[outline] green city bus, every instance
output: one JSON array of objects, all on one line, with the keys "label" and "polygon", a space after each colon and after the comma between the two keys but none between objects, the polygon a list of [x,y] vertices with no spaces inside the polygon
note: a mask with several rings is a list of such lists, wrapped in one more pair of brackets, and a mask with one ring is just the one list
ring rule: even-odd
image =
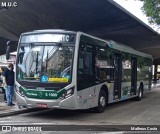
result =
[{"label": "green city bus", "polygon": [[16,71],[16,81],[15,86],[16,98],[19,108],[27,107],[28,108],[35,107],[78,110],[79,109],[88,109],[92,108],[98,112],[103,112],[107,104],[133,98],[137,100],[141,100],[142,96],[151,89],[152,72],[151,68],[152,64],[152,56],[138,51],[132,48],[119,43],[117,43],[111,40],[104,40],[87,34],[82,32],[78,32],[62,30],[56,30],[37,30],[21,34],[19,41],[17,52]]}]

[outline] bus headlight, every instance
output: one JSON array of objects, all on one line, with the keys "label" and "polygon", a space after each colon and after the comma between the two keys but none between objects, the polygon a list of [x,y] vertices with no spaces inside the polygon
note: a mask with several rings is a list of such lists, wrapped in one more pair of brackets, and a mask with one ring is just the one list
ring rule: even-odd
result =
[{"label": "bus headlight", "polygon": [[66,98],[74,94],[74,87],[71,88],[67,90],[66,89],[66,94],[65,98]]},{"label": "bus headlight", "polygon": [[19,92],[20,88],[19,90],[19,87],[15,86],[15,91],[18,92]]},{"label": "bus headlight", "polygon": [[23,98],[25,95],[22,90],[18,89],[20,88],[16,86],[15,90],[16,88],[16,92],[18,92]]},{"label": "bus headlight", "polygon": [[69,97],[74,94],[74,87],[71,88],[67,90],[62,94],[61,93],[60,99],[64,99]]},{"label": "bus headlight", "polygon": [[23,97],[25,97],[25,95],[22,90],[19,90],[20,95]]}]

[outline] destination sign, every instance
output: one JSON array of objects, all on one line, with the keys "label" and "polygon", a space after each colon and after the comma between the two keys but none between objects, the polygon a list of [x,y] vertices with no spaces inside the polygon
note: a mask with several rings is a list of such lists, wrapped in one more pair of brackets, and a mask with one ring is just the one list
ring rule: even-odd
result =
[{"label": "destination sign", "polygon": [[26,35],[22,36],[20,42],[23,43],[27,43],[42,42],[63,42],[61,43],[65,42],[63,43],[67,42],[74,43],[75,41],[75,34],[33,34],[31,35]]}]

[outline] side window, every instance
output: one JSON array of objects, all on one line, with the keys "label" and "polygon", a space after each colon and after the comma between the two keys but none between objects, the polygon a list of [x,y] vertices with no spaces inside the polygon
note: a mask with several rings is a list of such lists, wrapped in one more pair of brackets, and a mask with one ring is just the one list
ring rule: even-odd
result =
[{"label": "side window", "polygon": [[93,75],[93,57],[92,52],[86,52],[84,59],[84,63],[85,73],[88,74]]},{"label": "side window", "polygon": [[96,68],[96,78],[101,81],[111,80],[111,77],[113,77],[112,72],[113,74],[113,68],[114,70],[112,63],[113,65],[112,60],[112,56],[111,58],[110,53],[108,49],[109,48],[101,47],[97,47],[96,50],[96,66],[95,64]]},{"label": "side window", "polygon": [[152,65],[152,61],[146,58],[140,57],[138,57],[138,63],[137,74],[138,80],[143,80],[141,79],[146,80],[152,79],[151,78],[151,70],[150,66]]},{"label": "side window", "polygon": [[94,61],[94,59],[93,52],[94,54],[93,47],[85,44],[84,46],[83,41],[80,46],[79,52],[78,65],[78,74],[93,75],[94,75],[94,65],[93,67]]},{"label": "side window", "polygon": [[79,52],[78,65],[78,75],[85,74],[84,71],[84,58],[85,54],[83,46],[82,49],[80,46]]},{"label": "side window", "polygon": [[114,55],[110,53],[110,58],[109,56],[110,60],[110,80],[113,81],[114,79]]},{"label": "side window", "polygon": [[122,68],[123,66],[122,71],[122,81],[125,82],[131,82],[131,58],[130,54],[126,53],[123,55]]},{"label": "side window", "polygon": [[89,44],[85,42],[81,42],[80,44],[78,60],[77,77],[77,82],[78,90],[81,90],[95,85],[95,61],[94,52],[95,54],[94,49],[94,45]]}]

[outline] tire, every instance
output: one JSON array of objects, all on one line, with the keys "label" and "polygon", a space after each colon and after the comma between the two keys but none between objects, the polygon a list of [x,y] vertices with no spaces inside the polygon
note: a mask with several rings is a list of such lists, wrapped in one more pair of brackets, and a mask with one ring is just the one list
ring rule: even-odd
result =
[{"label": "tire", "polygon": [[20,105],[18,105],[18,108],[20,109],[24,108]]},{"label": "tire", "polygon": [[95,111],[98,113],[100,113],[104,112],[108,101],[107,102],[107,97],[105,91],[103,90],[101,90],[99,94],[98,101],[98,105],[99,106],[95,107]]},{"label": "tire", "polygon": [[140,85],[138,93],[138,95],[135,99],[136,101],[140,101],[142,99],[143,91],[143,87],[144,86]]},{"label": "tire", "polygon": [[20,105],[18,105],[18,108],[21,109],[27,108],[28,109],[27,107]]}]

